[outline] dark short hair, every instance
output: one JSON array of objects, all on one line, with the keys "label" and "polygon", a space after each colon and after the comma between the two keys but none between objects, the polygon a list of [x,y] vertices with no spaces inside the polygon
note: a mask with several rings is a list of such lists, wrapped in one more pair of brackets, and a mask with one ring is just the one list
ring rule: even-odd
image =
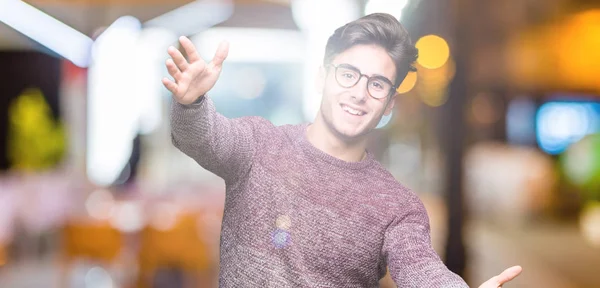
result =
[{"label": "dark short hair", "polygon": [[418,52],[416,48],[412,43],[408,32],[398,20],[392,15],[384,13],[375,13],[362,17],[336,29],[334,33],[329,38],[326,47],[324,61],[325,65],[330,64],[334,57],[352,47],[356,45],[367,45],[374,44],[380,46],[386,50],[394,62],[396,67],[396,77],[394,85],[400,85],[408,73],[416,70],[413,64],[416,60],[418,56]]}]

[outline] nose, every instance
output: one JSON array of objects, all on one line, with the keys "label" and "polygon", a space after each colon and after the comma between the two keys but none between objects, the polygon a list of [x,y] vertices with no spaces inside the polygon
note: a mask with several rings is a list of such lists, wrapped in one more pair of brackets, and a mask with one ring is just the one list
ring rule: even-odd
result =
[{"label": "nose", "polygon": [[364,77],[361,77],[361,78],[357,84],[353,87],[352,93],[352,97],[356,99],[358,103],[359,102],[364,102],[369,97],[368,92],[368,86],[367,88],[368,82],[368,78]]}]

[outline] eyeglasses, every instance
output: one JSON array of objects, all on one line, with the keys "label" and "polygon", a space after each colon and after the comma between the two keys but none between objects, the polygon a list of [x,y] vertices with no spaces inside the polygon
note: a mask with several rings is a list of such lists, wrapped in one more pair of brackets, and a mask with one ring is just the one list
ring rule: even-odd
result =
[{"label": "eyeglasses", "polygon": [[345,88],[350,88],[355,86],[360,80],[363,77],[367,78],[367,90],[370,96],[377,99],[383,99],[392,95],[396,89],[390,80],[382,76],[369,76],[361,73],[359,69],[349,64],[340,64],[338,65],[330,64],[327,66],[331,66],[335,68],[335,78],[339,85]]}]

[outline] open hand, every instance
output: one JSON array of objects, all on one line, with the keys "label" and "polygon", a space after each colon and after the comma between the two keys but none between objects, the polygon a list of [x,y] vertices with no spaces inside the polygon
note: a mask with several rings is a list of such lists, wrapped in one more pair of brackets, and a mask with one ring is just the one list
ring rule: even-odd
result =
[{"label": "open hand", "polygon": [[206,94],[215,84],[220,74],[222,68],[222,64],[228,55],[229,45],[225,42],[221,43],[214,57],[211,62],[207,63],[201,58],[191,40],[182,35],[179,40],[185,51],[189,60],[185,59],[181,52],[172,46],[168,48],[168,54],[172,57],[165,62],[169,73],[174,80],[169,79],[165,77],[162,80],[163,85],[172,93],[175,100],[182,104],[190,104]]}]

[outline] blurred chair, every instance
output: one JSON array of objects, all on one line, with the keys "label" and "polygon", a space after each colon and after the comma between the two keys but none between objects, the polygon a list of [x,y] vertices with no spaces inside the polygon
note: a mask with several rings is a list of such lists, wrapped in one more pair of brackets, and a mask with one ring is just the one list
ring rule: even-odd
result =
[{"label": "blurred chair", "polygon": [[[72,264],[76,261],[81,260],[91,261],[107,268],[112,266],[119,258],[124,247],[124,240],[120,231],[115,228],[108,222],[102,221],[83,221],[79,222],[71,221],[66,223],[62,231],[62,267],[61,284],[66,284],[72,268]],[[59,287],[68,287],[64,285]]]},{"label": "blurred chair", "polygon": [[7,258],[6,249],[6,244],[0,242],[0,268],[6,264],[8,260]]},{"label": "blurred chair", "polygon": [[[175,283],[186,283],[185,287],[210,287],[212,283],[209,276],[210,270],[213,266],[206,244],[200,237],[200,227],[198,221],[198,214],[192,213],[182,213],[177,215],[172,224],[166,227],[160,227],[161,229],[151,225],[146,226],[141,234],[139,257],[139,269],[138,287],[158,287],[165,277],[174,280],[167,286],[172,288]],[[180,279],[180,276],[186,279]]]},{"label": "blurred chair", "polygon": [[71,222],[66,224],[63,230],[63,245],[64,257],[68,260],[73,260],[77,258],[87,258],[109,263],[115,260],[121,251],[123,243],[122,235],[117,229],[113,227],[107,222],[75,223]]}]

